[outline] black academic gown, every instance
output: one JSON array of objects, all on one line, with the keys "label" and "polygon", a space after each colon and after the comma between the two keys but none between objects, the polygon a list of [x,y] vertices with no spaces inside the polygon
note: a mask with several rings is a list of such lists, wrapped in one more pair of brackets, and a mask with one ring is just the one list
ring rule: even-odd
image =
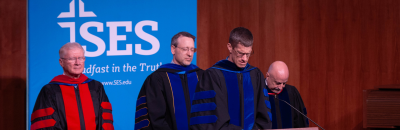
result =
[{"label": "black academic gown", "polygon": [[142,130],[185,130],[189,129],[189,125],[191,102],[191,98],[195,90],[198,81],[200,77],[204,71],[194,65],[184,66],[173,64],[164,64],[158,69],[150,75],[147,78],[143,84],[139,94],[136,107],[135,122],[135,130],[139,129]]},{"label": "black academic gown", "polygon": [[193,102],[191,112],[190,128],[194,130],[236,130],[265,129],[271,128],[272,124],[270,120],[271,116],[271,110],[266,106],[269,106],[269,98],[263,92],[266,86],[264,82],[264,77],[261,71],[257,68],[247,64],[245,68],[239,68],[233,63],[227,60],[221,60],[210,68],[206,70],[196,89],[196,92],[193,98]]},{"label": "black academic gown", "polygon": [[286,102],[279,101],[279,99],[283,100],[289,103],[294,107],[304,114],[305,114],[306,116],[307,112],[302,99],[299,92],[298,91],[294,86],[288,85],[286,84],[282,91],[278,94],[273,93],[269,88],[268,91],[269,95],[270,93],[269,99],[270,99],[272,114],[272,127],[273,129],[290,128],[297,128],[308,127],[309,125],[308,120],[298,112],[285,103]]},{"label": "black academic gown", "polygon": [[56,76],[51,82],[42,88],[37,98],[31,117],[31,130],[72,130],[113,130],[112,108],[107,96],[101,83],[95,80],[88,78],[82,73],[79,79],[73,79],[63,75]]}]

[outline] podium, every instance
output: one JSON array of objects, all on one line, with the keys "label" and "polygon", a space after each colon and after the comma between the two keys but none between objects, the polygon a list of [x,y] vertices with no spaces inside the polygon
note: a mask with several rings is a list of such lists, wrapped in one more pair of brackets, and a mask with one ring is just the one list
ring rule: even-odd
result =
[{"label": "podium", "polygon": [[279,129],[259,129],[262,130],[319,130],[318,127],[307,127],[305,128],[293,128]]}]

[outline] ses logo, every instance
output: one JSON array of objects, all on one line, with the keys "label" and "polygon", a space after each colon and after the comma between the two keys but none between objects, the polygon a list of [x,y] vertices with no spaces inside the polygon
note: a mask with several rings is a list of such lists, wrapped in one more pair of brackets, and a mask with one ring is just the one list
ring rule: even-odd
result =
[{"label": "ses logo", "polygon": [[[132,55],[132,44],[126,44],[126,50],[117,50],[117,42],[126,40],[126,35],[117,35],[117,27],[125,27],[127,32],[132,32],[132,21],[118,21],[116,22],[106,22],[106,26],[109,28],[110,44],[109,50],[107,50],[107,56]],[[82,37],[84,39],[96,45],[98,49],[95,51],[87,51],[86,46],[82,46],[85,51],[85,57],[96,57],[102,55],[105,51],[106,47],[106,43],[101,38],[88,32],[89,27],[93,27],[97,28],[97,32],[103,32],[104,27],[104,23],[93,21],[89,21],[91,22],[86,22],[79,26],[79,33]],[[158,23],[155,21],[148,20],[144,20],[139,22],[135,25],[135,32],[137,36],[145,41],[149,42],[152,46],[152,48],[148,50],[144,50],[141,48],[141,44],[135,44],[135,53],[141,55],[152,55],[158,52],[159,48],[160,48],[160,44],[159,40],[155,37],[143,31],[143,26],[151,26],[152,31],[158,31]],[[75,30],[77,25],[73,22],[57,22],[63,28],[69,28],[70,34],[70,42],[75,42],[75,35],[76,37]],[[72,0],[69,5],[69,12],[63,12],[56,18],[75,18],[75,0]],[[98,17],[95,13],[91,11],[85,11],[84,7],[84,3],[80,0],[79,1],[79,17]]]}]

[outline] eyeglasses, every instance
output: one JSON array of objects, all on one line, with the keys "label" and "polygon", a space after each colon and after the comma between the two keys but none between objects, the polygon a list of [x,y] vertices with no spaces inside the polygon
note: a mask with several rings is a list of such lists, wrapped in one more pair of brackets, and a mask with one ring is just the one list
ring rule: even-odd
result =
[{"label": "eyeglasses", "polygon": [[60,59],[64,59],[70,62],[73,62],[77,60],[81,62],[81,61],[85,61],[85,57],[74,57],[72,58],[62,58]]},{"label": "eyeglasses", "polygon": [[246,57],[250,57],[253,53],[254,55],[254,51],[252,49],[251,53],[243,53],[239,52],[234,49],[233,49],[237,55],[237,57],[244,57],[242,56],[246,55]]},{"label": "eyeglasses", "polygon": [[183,48],[175,46],[177,48],[181,49],[181,50],[186,52],[190,50],[190,51],[194,53],[197,52],[197,48],[187,48],[189,47]]}]

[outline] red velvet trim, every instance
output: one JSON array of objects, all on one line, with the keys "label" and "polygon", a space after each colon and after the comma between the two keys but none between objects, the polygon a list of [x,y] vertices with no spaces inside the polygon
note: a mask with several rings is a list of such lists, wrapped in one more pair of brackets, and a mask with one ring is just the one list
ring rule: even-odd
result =
[{"label": "red velvet trim", "polygon": [[111,113],[104,112],[102,115],[103,119],[106,120],[112,120],[113,122],[113,118]]},{"label": "red velvet trim", "polygon": [[37,118],[51,115],[54,113],[54,109],[50,107],[48,108],[40,109],[35,111],[35,112],[32,113],[31,117],[31,121],[32,121]]},{"label": "red velvet trim", "polygon": [[44,120],[38,121],[32,124],[31,126],[31,130],[35,130],[43,128],[50,127],[54,126],[56,122],[54,119],[48,119]]},{"label": "red velvet trim", "polygon": [[102,127],[103,127],[104,130],[114,130],[114,128],[112,124],[110,123],[103,123]]},{"label": "red velvet trim", "polygon": [[96,125],[95,120],[96,120],[93,103],[91,96],[88,86],[87,82],[86,84],[79,84],[79,89],[82,107],[84,118],[86,130],[94,130],[96,129]]},{"label": "red velvet trim", "polygon": [[69,129],[76,130],[80,130],[80,121],[78,109],[77,102],[75,94],[74,86],[72,86],[60,85],[61,90],[64,102],[65,112],[67,123],[67,128]]},{"label": "red velvet trim", "polygon": [[112,110],[112,108],[111,103],[107,102],[102,102],[101,105],[103,109],[107,109]]},{"label": "red velvet trim", "polygon": [[276,95],[280,94],[283,90],[282,88],[279,93],[268,93],[268,95]]},{"label": "red velvet trim", "polygon": [[88,77],[83,74],[82,73],[78,79],[74,79],[65,75],[59,75],[53,78],[50,82],[58,82],[72,84],[78,84],[82,83],[88,79]]}]

